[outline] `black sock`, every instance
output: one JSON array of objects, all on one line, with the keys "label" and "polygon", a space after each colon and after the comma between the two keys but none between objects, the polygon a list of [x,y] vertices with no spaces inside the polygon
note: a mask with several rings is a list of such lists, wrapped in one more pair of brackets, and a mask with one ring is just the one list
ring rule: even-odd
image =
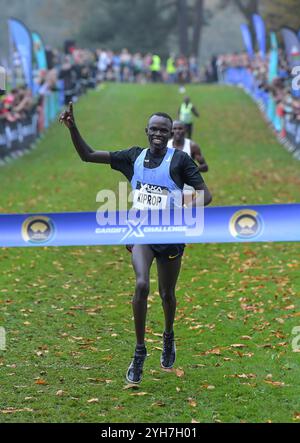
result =
[{"label": "black sock", "polygon": [[168,338],[173,337],[174,336],[174,332],[173,329],[171,333],[164,332],[164,335]]},{"label": "black sock", "polygon": [[143,345],[136,345],[135,353],[136,352],[138,354],[146,354],[147,351],[146,350],[145,344],[141,344]]}]

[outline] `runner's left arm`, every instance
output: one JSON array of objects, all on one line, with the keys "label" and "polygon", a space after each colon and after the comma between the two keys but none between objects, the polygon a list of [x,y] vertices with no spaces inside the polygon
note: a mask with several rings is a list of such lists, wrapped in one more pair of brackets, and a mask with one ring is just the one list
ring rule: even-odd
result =
[{"label": "runner's left arm", "polygon": [[184,183],[188,185],[193,187],[197,191],[204,191],[204,202],[201,201],[201,196],[198,192],[194,198],[193,196],[192,206],[202,205],[200,204],[204,203],[204,207],[208,205],[212,202],[212,196],[206,184],[205,183],[203,178],[199,171],[199,169],[194,161],[190,158],[188,154],[184,153],[183,162],[184,160],[183,177]]},{"label": "runner's left arm", "polygon": [[194,161],[196,161],[199,165],[199,171],[202,172],[208,172],[208,166],[199,146],[199,145],[194,142],[191,142],[191,155]]}]

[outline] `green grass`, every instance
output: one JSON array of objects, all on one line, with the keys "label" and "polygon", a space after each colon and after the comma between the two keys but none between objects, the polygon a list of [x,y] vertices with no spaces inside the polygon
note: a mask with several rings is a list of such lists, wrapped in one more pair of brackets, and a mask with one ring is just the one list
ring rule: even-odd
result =
[{"label": "green grass", "polygon": [[[299,295],[300,289],[299,244],[293,243],[229,244],[191,245],[187,247],[177,291],[178,305],[176,327],[178,357],[175,372],[162,372],[159,367],[163,315],[157,288],[155,265],[152,270],[147,327],[148,353],[143,382],[138,390],[125,390],[124,375],[133,352],[134,340],[131,304],[134,281],[129,254],[121,247],[2,249],[0,257],[0,324],[7,330],[7,351],[0,351],[0,422],[190,422],[194,420],[201,422],[294,422],[300,411],[299,354],[292,351],[293,327],[300,325]],[[210,167],[205,179],[214,196],[214,205],[231,205],[299,202],[299,164],[279,145],[254,104],[241,90],[213,86],[189,87],[189,93],[202,114],[193,137],[200,143]],[[27,212],[91,211],[97,210],[96,193],[103,188],[117,189],[121,175],[106,166],[84,164],[76,154],[65,129],[55,123],[31,153],[0,170],[0,211],[4,213]],[[90,145],[97,149],[118,149],[146,143],[143,129],[150,114],[162,110],[174,116],[182,98],[175,87],[159,86],[110,85],[81,99],[75,110],[79,127]],[[89,403],[89,399],[98,399],[98,403]]]}]

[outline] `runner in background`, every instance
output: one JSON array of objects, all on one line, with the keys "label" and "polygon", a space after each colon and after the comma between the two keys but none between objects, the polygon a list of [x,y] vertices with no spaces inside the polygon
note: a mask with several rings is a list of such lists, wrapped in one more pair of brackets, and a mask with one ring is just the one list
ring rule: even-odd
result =
[{"label": "runner in background", "polygon": [[[173,121],[173,131],[174,135],[172,139],[169,139],[168,146],[182,151],[187,153],[199,166],[199,171],[202,173],[208,172],[208,166],[199,146],[197,143],[185,137],[186,131],[184,122],[179,121]],[[195,189],[191,186],[184,184],[184,204],[189,205],[192,200],[195,193]]]},{"label": "runner in background", "polygon": [[199,113],[195,107],[191,102],[189,97],[185,97],[184,101],[181,105],[178,111],[178,116],[180,121],[184,123],[186,128],[186,132],[187,138],[191,139],[192,138],[193,126],[193,116],[196,116],[198,119],[200,115]]}]

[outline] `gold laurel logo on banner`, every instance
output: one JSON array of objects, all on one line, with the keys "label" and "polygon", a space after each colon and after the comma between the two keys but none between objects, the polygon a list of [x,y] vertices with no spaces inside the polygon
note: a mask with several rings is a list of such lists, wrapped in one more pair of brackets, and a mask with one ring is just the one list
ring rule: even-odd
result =
[{"label": "gold laurel logo on banner", "polygon": [[34,244],[41,244],[49,242],[53,238],[55,231],[54,225],[52,221],[49,217],[45,216],[31,216],[23,222],[22,227],[22,236],[25,241]]},{"label": "gold laurel logo on banner", "polygon": [[261,219],[259,215],[255,210],[247,209],[243,209],[235,213],[231,218],[229,224],[229,229],[232,236],[236,238],[246,239],[250,239],[256,237],[261,233],[262,229],[262,223]]}]

